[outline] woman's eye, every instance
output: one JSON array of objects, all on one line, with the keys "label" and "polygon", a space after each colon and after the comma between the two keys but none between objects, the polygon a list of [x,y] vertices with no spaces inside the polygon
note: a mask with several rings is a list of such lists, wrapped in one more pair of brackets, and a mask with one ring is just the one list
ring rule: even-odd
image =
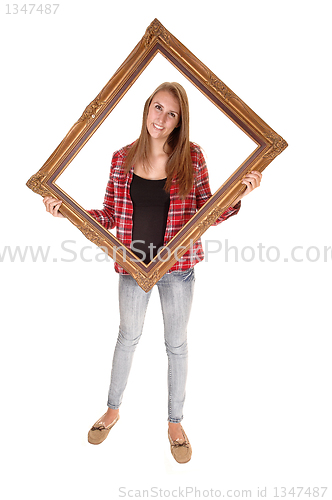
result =
[{"label": "woman's eye", "polygon": [[157,108],[155,109],[161,109],[161,106],[159,105],[154,106]]},{"label": "woman's eye", "polygon": [[175,118],[175,114],[174,113],[170,113],[170,115],[174,118]]}]

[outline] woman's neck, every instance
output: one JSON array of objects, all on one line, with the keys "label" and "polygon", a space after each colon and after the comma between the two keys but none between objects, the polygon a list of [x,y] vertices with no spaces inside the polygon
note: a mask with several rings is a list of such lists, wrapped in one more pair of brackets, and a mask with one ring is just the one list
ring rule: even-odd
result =
[{"label": "woman's neck", "polygon": [[157,158],[161,156],[168,156],[168,145],[163,141],[150,140],[149,142],[150,156],[153,158]]}]

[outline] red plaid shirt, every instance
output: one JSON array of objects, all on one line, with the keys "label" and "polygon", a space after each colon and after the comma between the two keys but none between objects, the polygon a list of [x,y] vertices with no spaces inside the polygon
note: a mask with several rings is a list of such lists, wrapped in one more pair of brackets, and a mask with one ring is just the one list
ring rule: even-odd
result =
[{"label": "red plaid shirt", "polygon": [[[116,237],[125,247],[130,248],[132,240],[133,217],[133,206],[130,194],[130,185],[132,181],[134,166],[127,174],[123,171],[126,154],[126,148],[122,148],[113,154],[109,179],[107,186],[102,210],[91,210],[87,212],[107,229],[117,228]],[[170,203],[164,239],[165,246],[191,218],[212,196],[206,163],[202,151],[196,144],[190,142],[192,162],[194,171],[194,184],[188,196],[182,201],[178,195],[178,186],[174,180],[171,186],[170,195]],[[169,269],[168,273],[176,270],[183,271],[203,260],[204,254],[201,239],[198,239],[188,251]],[[216,225],[239,212],[241,201],[234,207],[229,207],[216,221],[213,225]],[[128,274],[116,261],[114,265],[116,272],[123,274]]]}]

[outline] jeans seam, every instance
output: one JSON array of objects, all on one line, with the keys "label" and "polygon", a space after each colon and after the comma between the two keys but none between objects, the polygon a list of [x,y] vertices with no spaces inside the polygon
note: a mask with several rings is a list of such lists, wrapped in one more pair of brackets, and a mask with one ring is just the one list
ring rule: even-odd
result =
[{"label": "jeans seam", "polygon": [[121,404],[119,405],[110,405],[108,402],[107,404],[108,408],[115,409],[119,409],[119,408]]},{"label": "jeans seam", "polygon": [[171,364],[169,359],[168,358],[169,368],[169,418],[171,418],[172,410],[172,401],[171,397],[172,389],[172,379]]}]

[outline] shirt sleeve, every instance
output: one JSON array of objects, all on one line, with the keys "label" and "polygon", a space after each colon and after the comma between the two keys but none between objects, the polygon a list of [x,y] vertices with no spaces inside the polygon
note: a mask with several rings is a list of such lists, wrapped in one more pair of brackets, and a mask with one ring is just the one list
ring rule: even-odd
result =
[{"label": "shirt sleeve", "polygon": [[113,175],[115,163],[115,158],[113,154],[109,178],[106,189],[103,206],[103,209],[100,210],[96,209],[86,211],[96,220],[107,229],[111,229],[115,227],[116,223],[115,224],[114,201],[114,184]]},{"label": "shirt sleeve", "polygon": [[[207,167],[205,159],[202,152],[201,152],[198,159],[198,170],[196,176],[196,198],[197,210],[199,210],[212,196],[211,190],[209,182],[209,176]],[[237,214],[241,207],[241,199],[234,207],[230,207],[225,210],[212,225],[215,226],[219,224],[230,217]]]}]

